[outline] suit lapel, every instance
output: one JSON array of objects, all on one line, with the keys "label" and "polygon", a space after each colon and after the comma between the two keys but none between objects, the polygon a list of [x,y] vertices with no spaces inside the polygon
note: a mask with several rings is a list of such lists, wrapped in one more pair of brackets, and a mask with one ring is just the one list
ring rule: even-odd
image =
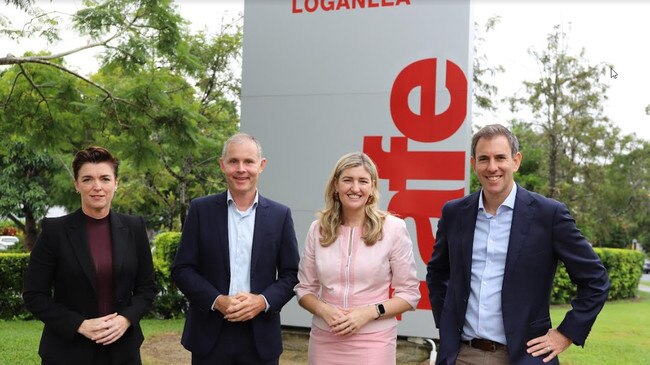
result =
[{"label": "suit lapel", "polygon": [[504,282],[506,282],[510,276],[517,260],[526,242],[526,237],[536,208],[533,204],[532,198],[529,192],[517,185],[517,193],[514,207],[507,253],[504,277]]},{"label": "suit lapel", "polygon": [[217,196],[216,203],[216,212],[215,216],[216,222],[216,230],[217,238],[221,251],[220,257],[224,258],[223,261],[228,273],[230,273],[229,247],[228,226],[228,213],[227,194],[225,192]]},{"label": "suit lapel", "polygon": [[124,255],[126,254],[127,250],[129,231],[128,226],[124,225],[118,215],[112,212],[111,212],[109,217],[110,221],[110,225],[112,250],[112,256],[113,276],[118,278],[124,259]]},{"label": "suit lapel", "polygon": [[265,225],[260,222],[265,222],[266,218],[269,213],[269,206],[266,201],[267,200],[260,195],[258,197],[258,205],[256,209],[255,216],[255,220],[251,257],[251,282],[253,277],[254,269],[256,266],[260,254],[263,250],[262,248],[265,235]]},{"label": "suit lapel", "polygon": [[89,281],[94,290],[96,291],[96,273],[87,235],[86,218],[80,208],[72,216],[66,228],[70,246]]},{"label": "suit lapel", "polygon": [[469,196],[469,197],[461,208],[461,212],[460,216],[461,222],[461,232],[462,236],[461,245],[461,251],[463,266],[463,272],[466,282],[469,284],[471,276],[472,257],[473,249],[473,241],[476,224],[476,219],[478,211],[478,204],[479,194],[478,192]]}]

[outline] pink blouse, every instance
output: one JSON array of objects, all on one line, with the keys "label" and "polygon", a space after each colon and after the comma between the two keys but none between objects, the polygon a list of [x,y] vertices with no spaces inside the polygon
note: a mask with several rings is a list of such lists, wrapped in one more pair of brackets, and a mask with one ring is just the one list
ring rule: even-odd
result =
[{"label": "pink blouse", "polygon": [[[324,248],[320,243],[319,225],[317,220],[310,225],[300,263],[298,275],[299,282],[294,289],[299,301],[305,294],[313,294],[326,303],[344,308],[372,305],[388,300],[390,287],[394,289],[393,296],[403,299],[414,309],[420,299],[419,284],[411,240],[404,221],[390,214],[385,220],[383,228],[383,238],[371,246],[366,245],[361,238],[361,228],[342,226],[338,238],[330,245]],[[397,320],[393,317],[370,322],[357,331],[366,334],[397,326]],[[323,319],[314,315],[312,325],[329,332],[329,327]]]}]

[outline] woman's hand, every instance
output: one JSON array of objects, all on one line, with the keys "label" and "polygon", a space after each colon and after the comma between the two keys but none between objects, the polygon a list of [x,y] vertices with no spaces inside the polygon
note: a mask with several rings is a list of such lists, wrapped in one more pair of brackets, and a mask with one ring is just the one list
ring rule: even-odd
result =
[{"label": "woman's hand", "polygon": [[364,306],[362,307],[355,307],[346,311],[339,309],[345,313],[345,316],[340,317],[336,320],[330,326],[333,332],[338,335],[347,335],[352,334],[369,322],[373,320],[378,316],[374,306]]},{"label": "woman's hand", "polygon": [[131,324],[127,318],[116,313],[114,313],[106,316],[84,320],[77,331],[79,333],[97,343],[97,344],[108,345],[113,343],[121,338]]},{"label": "woman's hand", "polygon": [[96,318],[87,319],[83,321],[77,331],[77,332],[81,334],[87,338],[92,340],[96,336],[107,328],[106,321],[110,320],[117,316],[117,313],[113,313],[102,317]]},{"label": "woman's hand", "polygon": [[342,318],[346,315],[346,312],[339,308],[329,304],[321,301],[319,304],[315,314],[320,317],[324,319],[326,323],[330,326],[330,328]]}]

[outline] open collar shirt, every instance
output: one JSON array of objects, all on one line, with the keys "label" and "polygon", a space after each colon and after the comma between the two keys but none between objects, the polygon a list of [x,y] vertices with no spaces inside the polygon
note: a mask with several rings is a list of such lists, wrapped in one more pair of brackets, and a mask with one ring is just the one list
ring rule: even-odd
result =
[{"label": "open collar shirt", "polygon": [[502,204],[498,207],[495,216],[486,212],[483,203],[483,191],[480,192],[472,252],[471,281],[470,294],[463,329],[462,339],[467,340],[478,338],[491,340],[507,345],[503,321],[501,301],[501,293],[515,200],[516,196],[517,185],[513,184],[512,190]]},{"label": "open collar shirt", "polygon": [[228,229],[229,251],[229,257],[231,276],[229,291],[229,295],[235,295],[240,292],[250,292],[250,279],[252,248],[256,211],[259,195],[257,191],[255,197],[253,204],[245,211],[240,211],[235,204],[229,189],[227,193],[228,215]]}]

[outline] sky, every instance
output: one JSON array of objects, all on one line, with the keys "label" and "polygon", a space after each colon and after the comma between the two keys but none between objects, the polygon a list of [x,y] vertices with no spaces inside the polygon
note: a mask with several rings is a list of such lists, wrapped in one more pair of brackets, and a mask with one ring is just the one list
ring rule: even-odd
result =
[{"label": "sky", "polygon": [[[547,36],[556,24],[562,25],[569,35],[570,52],[577,55],[584,47],[586,61],[592,64],[612,64],[617,77],[604,80],[609,86],[608,99],[603,106],[604,115],[608,117],[626,134],[634,133],[639,137],[650,140],[650,116],[645,114],[645,107],[650,104],[650,93],[646,91],[650,84],[650,48],[647,43],[650,36],[650,22],[646,19],[650,11],[650,2],[623,0],[517,1],[473,0],[473,20],[483,25],[489,17],[500,16],[500,21],[493,31],[482,35],[487,39],[481,52],[486,54],[489,64],[503,66],[506,71],[490,81],[498,87],[498,97],[524,95],[523,80],[533,80],[540,75],[535,60],[527,53],[531,49],[540,49],[544,44]],[[193,30],[216,28],[224,12],[228,17],[244,11],[244,0],[179,0],[182,16],[191,21]],[[38,49],[38,42],[23,42],[19,45],[3,39],[0,44],[0,54],[12,53],[18,54],[27,49]],[[481,121],[505,123],[513,117],[506,104],[501,104],[495,113],[483,114]],[[72,12],[81,6],[81,0],[54,0],[57,10]],[[88,54],[76,58],[70,58],[68,63],[88,66]],[[62,50],[78,46],[78,40],[73,37],[57,47]],[[0,13],[18,20],[17,13],[2,3]],[[36,0],[37,4],[44,8],[52,6],[49,0]]]},{"label": "sky", "polygon": [[[603,106],[603,112],[626,134],[634,133],[650,141],[650,116],[645,114],[645,109],[650,103],[650,94],[647,90],[650,85],[650,48],[648,44],[650,36],[650,22],[646,19],[650,13],[650,2],[634,1],[606,1],[602,0],[584,1],[551,1],[547,2],[531,1],[496,1],[476,0],[474,4],[474,17],[481,25],[491,16],[499,15],[501,20],[494,30],[486,34],[485,51],[489,63],[503,65],[505,69],[496,82],[500,96],[516,94],[523,95],[523,80],[534,80],[539,74],[537,65],[527,51],[532,48],[539,49],[545,44],[547,34],[553,31],[553,25],[560,24],[567,31],[572,54],[577,55],[584,47],[586,60],[591,64],[611,64],[618,77],[605,79],[609,87],[607,94],[608,99]],[[500,108],[496,118],[510,115],[505,106]]]}]

